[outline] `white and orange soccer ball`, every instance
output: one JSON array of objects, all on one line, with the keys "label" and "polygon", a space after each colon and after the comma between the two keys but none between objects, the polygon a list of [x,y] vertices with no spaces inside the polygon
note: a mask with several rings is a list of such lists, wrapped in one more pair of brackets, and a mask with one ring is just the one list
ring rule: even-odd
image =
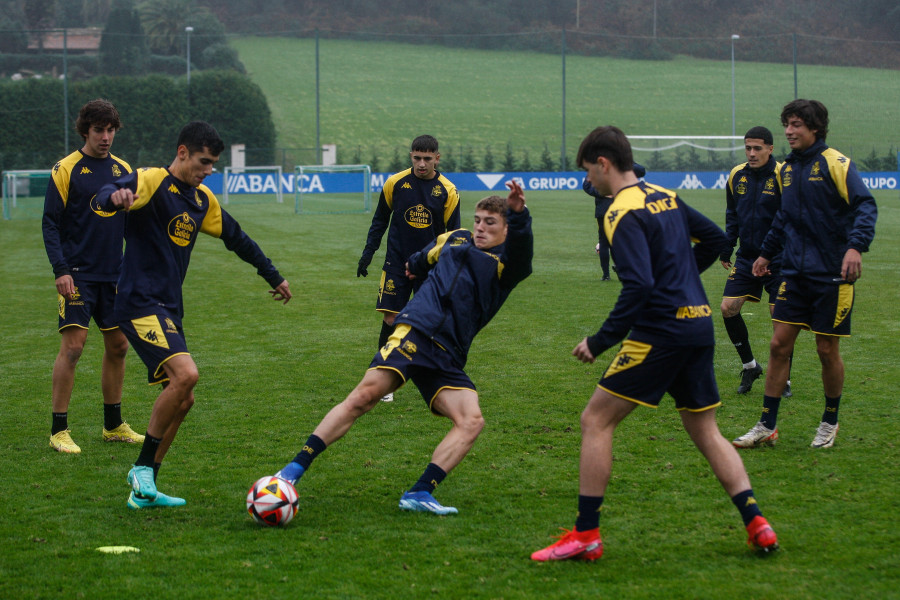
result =
[{"label": "white and orange soccer ball", "polygon": [[249,489],[246,499],[246,504],[248,512],[258,524],[268,526],[284,526],[290,522],[298,510],[299,499],[295,488],[289,481],[270,475],[258,479]]}]

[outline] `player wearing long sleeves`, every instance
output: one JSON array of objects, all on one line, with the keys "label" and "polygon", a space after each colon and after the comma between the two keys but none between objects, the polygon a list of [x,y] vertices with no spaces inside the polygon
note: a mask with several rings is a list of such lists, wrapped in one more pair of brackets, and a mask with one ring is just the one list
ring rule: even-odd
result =
[{"label": "player wearing long sleeves", "polygon": [[[598,333],[583,339],[571,353],[582,362],[593,363],[599,354],[628,336],[605,372],[581,416],[582,433],[578,504],[574,529],[565,533],[557,542],[532,554],[533,561],[574,559],[594,561],[603,555],[603,545],[599,532],[600,511],[611,474],[613,434],[619,423],[638,405],[656,407],[666,392],[672,396],[685,428],[741,514],[751,546],[767,551],[777,548],[777,537],[759,509],[740,457],[719,431],[714,412],[720,404],[713,365],[714,341],[711,311],[698,274],[724,250],[726,236],[714,223],[682,202],[674,192],[638,181],[632,169],[633,161],[630,143],[620,129],[610,126],[596,128],[583,140],[576,159],[596,190],[615,199],[606,213],[604,227],[622,283],[621,295]],[[701,242],[692,248],[692,238]]]},{"label": "player wearing long sleeves", "polygon": [[[395,317],[419,287],[420,280],[409,280],[405,275],[405,265],[408,258],[442,234],[460,228],[459,195],[454,185],[437,170],[440,157],[438,141],[430,135],[422,135],[412,141],[410,155],[412,167],[389,177],[385,182],[371,224],[364,249],[358,262],[357,277],[368,275],[367,269],[387,230],[388,236],[376,308],[383,318],[378,347],[383,347],[393,329]],[[385,396],[384,401],[392,401],[394,396]]]},{"label": "player wearing long sleeves", "polygon": [[862,263],[861,254],[867,251],[874,238],[877,209],[875,202],[850,159],[826,145],[829,121],[827,107],[815,100],[798,99],[787,104],[782,111],[781,120],[791,151],[781,168],[782,204],[762,245],[759,258],[753,264],[753,275],[770,275],[772,259],[780,253],[783,280],[779,288],[773,312],[774,331],[770,346],[770,356],[760,421],[745,434],[733,440],[736,446],[746,448],[774,444],[778,437],[777,416],[781,401],[780,391],[787,379],[791,355],[800,329],[807,329],[815,334],[817,352],[822,368],[825,409],[811,444],[812,448],[828,448],[834,444],[839,427],[838,412],[843,391],[844,365],[840,353],[840,338],[850,336],[856,281],[861,277]]},{"label": "player wearing long sleeves", "polygon": [[132,167],[109,152],[121,122],[117,109],[108,100],[96,99],[81,107],[75,128],[84,140],[84,146],[62,159],[53,167],[45,198],[42,227],[45,248],[54,273],[58,304],[58,329],[61,335],[61,344],[52,372],[52,417],[50,447],[60,452],[80,453],[81,449],[72,439],[68,425],[68,410],[74,385],[75,370],[85,345],[91,318],[102,332],[104,343],[101,374],[104,414],[103,441],[138,443],[144,440],[121,417],[122,390],[128,342],[116,323],[114,316],[114,301],[122,254],[125,216],[114,211],[106,211],[98,206],[94,195],[100,187],[130,172]]},{"label": "player wearing long sleeves", "polygon": [[[726,331],[742,362],[741,380],[736,393],[743,394],[749,392],[753,383],[764,371],[755,358],[750,345],[748,329],[740,313],[745,301],[760,302],[764,289],[769,295],[769,313],[771,314],[780,281],[780,262],[776,256],[771,269],[775,274],[757,278],[752,272],[752,264],[758,256],[763,242],[781,205],[781,183],[779,172],[781,165],[772,157],[773,137],[771,131],[761,126],[755,126],[746,133],[744,138],[747,161],[732,168],[726,188],[726,233],[730,245],[720,258],[722,266],[729,271],[723,294],[721,310]],[[792,394],[789,380],[782,393],[786,398]],[[740,239],[740,246],[733,264],[731,254]]]},{"label": "player wearing long sleeves", "polygon": [[175,158],[168,168],[145,168],[102,188],[97,195],[97,203],[106,210],[127,210],[126,246],[116,301],[116,314],[121,328],[146,366],[150,383],[163,383],[163,389],[155,401],[141,451],[127,477],[132,489],[127,504],[130,509],[182,506],[186,501],[159,492],[155,483],[161,464],[183,421],[194,402],[193,390],[199,378],[197,367],[188,351],[182,324],[183,309],[182,286],[195,242],[201,232],[221,238],[227,248],[256,268],[258,273],[274,288],[269,292],[274,300],[286,303],[291,297],[289,285],[253,240],[243,232],[237,222],[221,208],[215,196],[203,183],[224,148],[224,143],[210,124],[196,121],[185,126],[179,134]]},{"label": "player wearing long sleeves", "polygon": [[380,398],[412,379],[431,411],[452,421],[452,428],[434,450],[431,460],[418,480],[399,500],[400,509],[444,515],[458,513],[456,508],[441,505],[431,494],[470,450],[484,425],[475,385],[464,371],[470,344],[477,333],[495,315],[514,287],[531,273],[533,246],[530,217],[521,187],[512,181],[507,183],[511,191],[507,199],[495,196],[482,199],[476,206],[473,230],[450,231],[409,259],[408,275],[424,281],[419,291],[397,317],[395,330],[370,363],[369,369],[354,390],[325,416],[307,440],[302,450],[275,475],[296,483],[319,454],[347,433],[357,419],[377,405]]},{"label": "player wearing long sleeves", "polygon": [[[612,198],[599,194],[594,188],[586,177],[583,183],[583,191],[594,198],[595,206],[595,216],[598,226],[598,242],[595,249],[601,261],[602,281],[606,281],[610,280],[610,247],[604,231],[603,221],[606,213],[612,202]],[[645,176],[646,170],[642,165],[635,163],[633,169],[635,174],[639,179]]]}]

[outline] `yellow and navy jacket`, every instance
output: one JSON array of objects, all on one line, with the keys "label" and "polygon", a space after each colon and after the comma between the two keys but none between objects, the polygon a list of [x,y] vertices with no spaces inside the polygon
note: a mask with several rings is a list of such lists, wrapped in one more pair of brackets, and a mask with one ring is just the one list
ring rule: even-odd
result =
[{"label": "yellow and navy jacket", "polygon": [[762,246],[760,255],[769,260],[781,251],[782,275],[794,277],[799,276],[827,283],[840,280],[843,258],[849,247],[865,253],[874,239],[877,208],[875,201],[859,174],[854,163],[847,157],[819,140],[803,152],[790,152],[781,168],[782,192],[782,205]]},{"label": "yellow and navy jacket", "polygon": [[532,270],[533,242],[530,213],[526,207],[521,213],[507,212],[507,238],[503,244],[484,250],[476,248],[470,231],[461,229],[443,234],[426,247],[409,258],[409,271],[420,278],[426,277],[421,287],[397,317],[394,323],[406,323],[432,339],[450,353],[460,368],[465,366],[469,349],[476,334],[493,318],[516,285],[529,276]]},{"label": "yellow and navy jacket", "polygon": [[103,210],[96,202],[95,194],[104,185],[130,172],[132,167],[114,155],[101,158],[90,157],[77,150],[54,165],[45,197],[42,225],[44,245],[56,278],[73,274],[86,281],[115,282],[118,278],[122,255],[125,216],[115,211]]},{"label": "yellow and navy jacket", "polygon": [[423,180],[417,177],[411,168],[391,176],[385,181],[372,222],[362,256],[370,259],[379,248],[384,232],[389,229],[383,270],[397,274],[404,274],[407,259],[442,234],[460,227],[459,195],[455,186],[439,172],[431,180]]},{"label": "yellow and navy jacket", "polygon": [[[768,162],[760,168],[752,168],[746,162],[734,167],[730,173],[726,189],[726,226],[725,231],[730,245],[719,259],[730,262],[732,250],[740,239],[740,246],[737,252],[737,258],[752,263],[759,257],[762,244],[781,205],[781,183],[779,172],[782,165],[770,156]],[[777,257],[771,270],[777,273]]]},{"label": "yellow and navy jacket", "polygon": [[181,181],[164,168],[142,168],[102,188],[97,195],[98,204],[106,210],[115,210],[108,198],[115,190],[128,187],[139,196],[127,213],[125,236],[126,244],[115,304],[116,318],[121,321],[144,316],[160,306],[183,317],[182,285],[188,268],[192,250],[200,232],[222,239],[226,247],[246,262],[256,267],[258,272],[274,289],[284,280],[259,247],[241,228],[237,221],[221,208],[215,195],[204,185],[195,188]]},{"label": "yellow and navy jacket", "polygon": [[614,306],[598,333],[587,339],[588,346],[595,358],[619,342],[630,332],[629,339],[664,346],[705,346],[714,344],[712,315],[699,273],[713,263],[728,243],[724,233],[713,221],[687,205],[673,192],[654,185],[640,182],[619,191],[605,215],[604,228],[623,288]]}]

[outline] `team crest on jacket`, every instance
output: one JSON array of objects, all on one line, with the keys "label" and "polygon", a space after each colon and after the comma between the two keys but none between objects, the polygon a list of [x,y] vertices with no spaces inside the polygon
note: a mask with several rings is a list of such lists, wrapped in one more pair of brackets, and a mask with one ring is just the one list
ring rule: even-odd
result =
[{"label": "team crest on jacket", "polygon": [[196,230],[196,223],[186,212],[177,216],[170,221],[168,227],[168,233],[170,238],[176,245],[184,247],[190,245],[194,231]]},{"label": "team crest on jacket", "polygon": [[114,163],[112,166],[112,172],[113,176],[119,178],[122,174],[122,172],[118,164]]},{"label": "team crest on jacket", "polygon": [[440,186],[436,185],[432,190],[431,195],[434,197],[440,197],[443,193],[443,188]]},{"label": "team crest on jacket", "polygon": [[433,222],[430,210],[422,204],[418,204],[415,206],[411,207],[405,211],[404,218],[407,224],[415,228],[422,229],[430,227]]}]

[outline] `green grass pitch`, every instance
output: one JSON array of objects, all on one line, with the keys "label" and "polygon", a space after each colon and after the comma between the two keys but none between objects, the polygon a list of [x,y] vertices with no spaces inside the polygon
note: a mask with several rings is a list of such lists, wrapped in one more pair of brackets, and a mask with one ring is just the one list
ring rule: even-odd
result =
[{"label": "green grass pitch", "polygon": [[[288,528],[260,529],[244,511],[244,497],[252,481],[277,469],[297,451],[321,417],[357,383],[374,352],[379,328],[374,302],[378,278],[356,279],[355,270],[371,215],[295,216],[290,203],[233,205],[232,212],[287,276],[295,297],[286,307],[269,300],[265,282],[213,238],[201,236],[187,277],[185,330],[201,375],[194,406],[162,468],[160,488],[189,500],[183,510],[132,512],[126,508],[126,474],[139,449],[101,442],[100,334],[92,329],[78,370],[69,423],[83,454],[61,455],[48,449],[51,367],[58,348],[53,281],[36,219],[1,223],[0,241],[4,286],[0,354],[4,386],[0,415],[0,598],[238,598],[747,598],[895,598],[900,585],[896,413],[898,320],[894,309],[900,217],[894,194],[879,193],[880,215],[873,250],[864,256],[851,338],[841,345],[847,369],[840,435],[834,448],[817,452],[808,448],[824,405],[812,336],[801,333],[792,374],[795,396],[782,405],[778,447],[742,453],[763,510],[779,534],[782,551],[762,559],[747,548],[739,516],[683,430],[669,398],[659,410],[638,408],[617,432],[614,469],[601,524],[607,554],[597,563],[534,564],[527,556],[575,520],[580,413],[611,353],[590,367],[569,355],[577,341],[598,328],[618,295],[616,282],[600,283],[592,202],[584,193],[529,193],[536,241],[535,270],[473,344],[468,371],[478,386],[487,426],[472,452],[436,492],[440,500],[461,510],[454,518],[399,512],[397,498],[418,476],[449,424],[430,415],[414,386],[401,388],[394,403],[379,405],[319,459],[299,485],[300,511]],[[718,413],[726,437],[740,435],[758,419],[762,382],[746,397],[736,395],[739,364],[717,317],[717,372],[724,405]],[[123,415],[140,432],[145,428],[157,389],[146,386],[146,371],[133,351],[128,358]],[[763,307],[744,307],[755,353],[766,364],[769,324]],[[684,192],[686,200],[722,223],[722,192]],[[703,277],[712,306],[717,307],[726,272],[715,264]],[[141,553],[108,555],[95,550],[106,545],[134,545]],[[463,222],[468,224],[477,194],[463,194]]]}]

